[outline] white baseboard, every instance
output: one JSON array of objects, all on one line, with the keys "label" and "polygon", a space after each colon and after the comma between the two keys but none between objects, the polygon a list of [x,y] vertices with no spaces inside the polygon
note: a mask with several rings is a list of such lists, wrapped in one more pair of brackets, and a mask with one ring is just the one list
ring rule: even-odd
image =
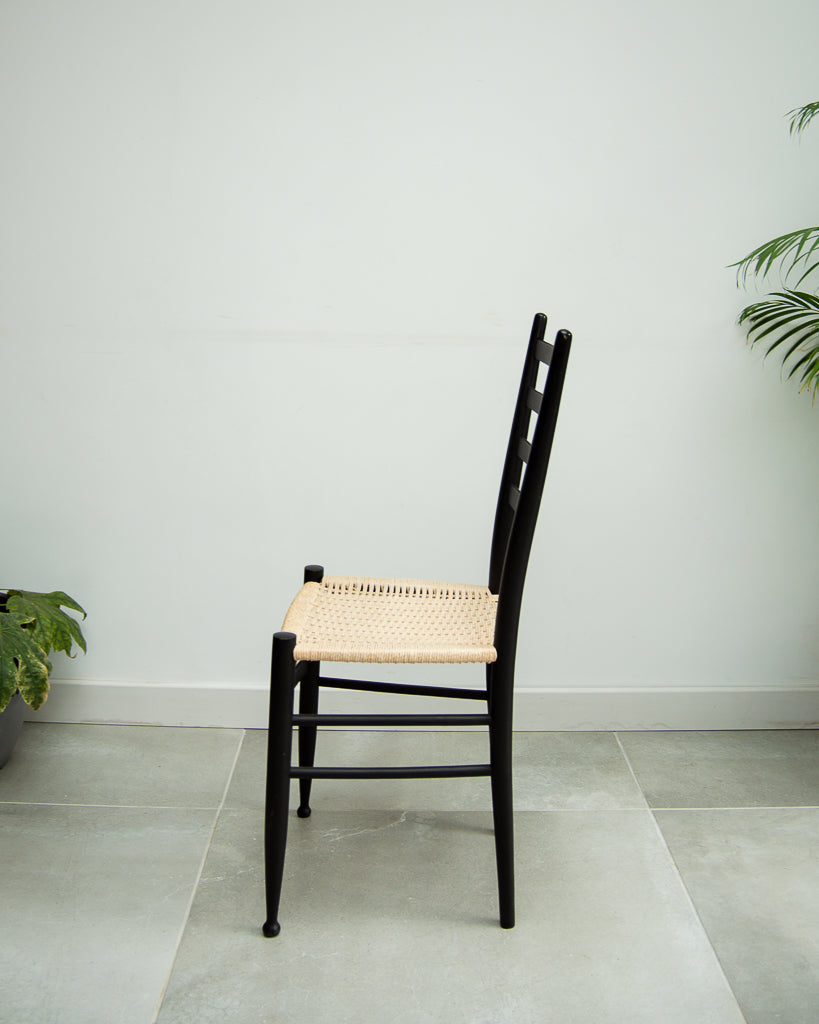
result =
[{"label": "white baseboard", "polygon": [[[608,688],[517,688],[515,702],[515,728],[526,731],[607,731],[819,728],[819,685],[807,687],[746,687]],[[259,687],[192,684],[138,684],[92,681],[53,681],[49,698],[39,712],[28,712],[28,720],[46,722],[240,728],[265,728],[267,721],[267,690]],[[360,713],[384,711],[431,712],[479,710],[472,702],[417,698],[392,698],[360,692],[323,691],[321,711]]]}]

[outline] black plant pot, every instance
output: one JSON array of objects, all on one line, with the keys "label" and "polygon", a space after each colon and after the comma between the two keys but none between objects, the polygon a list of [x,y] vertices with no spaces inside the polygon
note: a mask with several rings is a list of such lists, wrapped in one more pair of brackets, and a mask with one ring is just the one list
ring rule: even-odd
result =
[{"label": "black plant pot", "polygon": [[[0,714],[0,769],[6,764],[11,754],[22,727],[25,706],[19,691],[14,694],[6,707]],[[4,592],[0,592],[0,613],[5,611],[8,595]]]},{"label": "black plant pot", "polygon": [[25,704],[19,692],[14,694],[6,707],[0,714],[0,769],[7,763],[20,733],[24,718]]}]

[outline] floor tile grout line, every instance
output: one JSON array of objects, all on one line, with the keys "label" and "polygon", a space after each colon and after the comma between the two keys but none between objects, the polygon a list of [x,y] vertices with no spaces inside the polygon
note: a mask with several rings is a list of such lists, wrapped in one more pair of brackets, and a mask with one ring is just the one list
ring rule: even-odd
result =
[{"label": "floor tile grout line", "polygon": [[653,813],[660,811],[730,811],[753,810],[788,810],[819,809],[819,805],[805,804],[789,805],[755,805],[751,804],[729,805],[679,806],[652,806],[644,791],[622,742],[619,734],[616,730],[613,734],[632,778],[639,790],[646,807]]},{"label": "floor tile grout line", "polygon": [[651,810],[650,804],[622,743],[619,733],[615,731],[613,734],[627,768],[639,792],[644,804],[644,809]]},{"label": "floor tile grout line", "polygon": [[107,804],[39,801],[0,801],[0,807],[54,807],[124,810],[163,810],[186,811],[208,811],[213,812],[219,809],[218,805],[182,805],[178,804],[164,805],[140,804]]},{"label": "floor tile grout line", "polygon": [[787,804],[775,805],[760,805],[746,804],[744,805],[736,805],[680,806],[650,807],[652,812],[731,812],[778,811],[814,810],[819,810],[819,805],[802,804],[794,805]]},{"label": "floor tile grout line", "polygon": [[[658,821],[656,813],[658,809],[651,807],[639,782],[630,760],[620,739],[619,734],[615,732],[615,736],[629,770],[639,787],[645,801],[653,825],[662,847],[665,851],[677,877],[683,894],[691,912],[694,916],[710,949],[727,988],[733,998],[741,1019],[747,1023],[747,1019],[740,1003],[727,975],[723,964],[709,934],[667,841]],[[720,808],[708,808],[716,810]]]},{"label": "floor tile grout line", "polygon": [[675,873],[679,881],[681,889],[693,915],[698,923],[706,940],[727,988],[734,1000],[741,1018],[747,1024],[747,1018],[726,972],[719,954],[712,941],[707,928],[701,916],[669,845],[657,819],[654,809],[650,809],[651,819],[663,848],[666,852]]},{"label": "floor tile grout line", "polygon": [[227,778],[218,807],[215,810],[211,826],[190,895],[179,930],[163,985],[159,994],[152,1020],[157,1021],[164,1001],[173,971],[189,921],[192,908],[202,877],[217,825],[226,802],[227,797],[248,730],[242,730],[240,738]]}]

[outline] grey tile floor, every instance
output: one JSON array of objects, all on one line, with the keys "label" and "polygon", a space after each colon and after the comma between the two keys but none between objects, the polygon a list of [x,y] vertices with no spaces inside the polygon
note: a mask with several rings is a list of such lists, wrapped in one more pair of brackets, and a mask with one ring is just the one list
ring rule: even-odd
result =
[{"label": "grey tile floor", "polygon": [[[263,939],[262,806],[265,733],[256,731],[27,724],[10,763],[0,773],[0,1018],[4,1024],[112,1024],[394,1022],[588,1024],[816,1024],[819,1012],[819,732],[649,733],[519,733],[516,738],[518,925],[512,932],[498,928],[487,780],[316,783],[311,819],[292,818],[279,938]],[[482,735],[350,733],[323,736],[322,761],[332,763],[344,743],[362,760],[486,759]]]}]

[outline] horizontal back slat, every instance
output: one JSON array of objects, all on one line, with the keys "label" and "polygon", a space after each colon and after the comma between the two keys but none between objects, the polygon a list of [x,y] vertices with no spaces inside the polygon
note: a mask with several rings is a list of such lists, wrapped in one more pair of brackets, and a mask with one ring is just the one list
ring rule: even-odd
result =
[{"label": "horizontal back slat", "polygon": [[527,397],[526,404],[528,408],[536,413],[540,412],[542,401],[542,394],[533,388],[530,388],[527,393]]},{"label": "horizontal back slat", "polygon": [[536,357],[539,362],[549,365],[554,351],[554,345],[541,339],[536,346]]}]

